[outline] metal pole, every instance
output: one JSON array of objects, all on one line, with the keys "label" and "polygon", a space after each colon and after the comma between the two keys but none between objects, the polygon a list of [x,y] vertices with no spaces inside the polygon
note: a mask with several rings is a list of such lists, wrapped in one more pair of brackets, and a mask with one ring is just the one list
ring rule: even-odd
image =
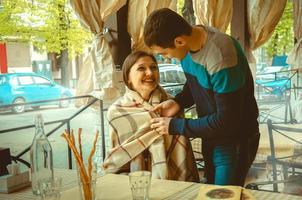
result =
[{"label": "metal pole", "polygon": [[105,150],[106,152],[105,143],[105,137],[104,122],[105,124],[104,119],[104,113],[103,102],[104,101],[100,100],[100,110],[101,126],[101,130],[102,146],[102,158],[104,162],[105,156]]},{"label": "metal pole", "polygon": [[297,72],[297,85],[299,88],[299,70],[295,71]]},{"label": "metal pole", "polygon": [[[68,163],[69,169],[72,169],[72,156],[71,149],[67,143],[68,151]],[[69,136],[70,134],[70,122],[68,119],[67,125],[67,129]]]},{"label": "metal pole", "polygon": [[285,124],[289,121],[287,120],[288,114],[288,98],[289,97],[285,96],[285,117],[284,122]]}]

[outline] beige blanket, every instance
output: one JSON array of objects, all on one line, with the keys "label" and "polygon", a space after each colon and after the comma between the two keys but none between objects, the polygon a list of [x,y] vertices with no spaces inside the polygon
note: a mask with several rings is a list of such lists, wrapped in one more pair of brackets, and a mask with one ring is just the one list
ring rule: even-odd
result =
[{"label": "beige blanket", "polygon": [[150,122],[151,118],[158,115],[149,110],[154,106],[169,98],[162,88],[158,87],[151,95],[149,102],[144,101],[137,92],[127,89],[125,95],[118,100],[109,108],[107,116],[110,124],[112,149],[108,153],[108,155],[104,162],[103,167],[106,173],[118,173],[129,172],[139,170],[147,170],[152,172],[152,177],[163,179],[189,181],[199,181],[198,174],[193,154],[191,145],[188,139],[183,136],[162,136],[154,130],[150,128]]}]

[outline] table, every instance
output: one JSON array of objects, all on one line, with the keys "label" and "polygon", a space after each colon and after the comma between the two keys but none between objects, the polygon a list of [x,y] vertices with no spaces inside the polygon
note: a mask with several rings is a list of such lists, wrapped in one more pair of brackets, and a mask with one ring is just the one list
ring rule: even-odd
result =
[{"label": "table", "polygon": [[[151,187],[150,192],[150,200],[194,200],[196,197],[198,192],[201,185],[196,183],[176,181],[161,180],[157,179],[152,179]],[[109,175],[102,176],[98,178],[96,192],[97,190],[98,198],[100,200],[131,200],[131,192],[128,183],[129,183],[128,176],[124,175],[107,174]],[[63,176],[63,185],[62,200],[80,200],[79,195],[76,172],[73,170],[56,170],[56,176]],[[268,192],[259,191],[253,190],[249,190],[257,199],[262,200],[302,200],[302,197],[290,195]],[[27,187],[27,188],[11,194],[0,194],[0,200],[37,200],[38,198],[31,193],[31,188]]]},{"label": "table", "polygon": [[[62,177],[62,191],[65,191],[75,187],[78,186],[76,170],[60,169],[55,169],[54,173],[55,177]],[[4,194],[0,193],[0,200],[39,200],[39,198],[32,193],[31,187],[28,187],[24,188],[9,194]]]}]

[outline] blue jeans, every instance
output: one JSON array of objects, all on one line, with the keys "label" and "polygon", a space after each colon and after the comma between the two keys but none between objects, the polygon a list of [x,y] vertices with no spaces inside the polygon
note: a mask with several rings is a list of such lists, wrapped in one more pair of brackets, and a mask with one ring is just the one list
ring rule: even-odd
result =
[{"label": "blue jeans", "polygon": [[254,160],[256,155],[259,143],[260,134],[258,133],[247,138],[240,140],[238,144],[220,145],[214,145],[207,141],[203,139],[202,145],[202,149],[205,165],[205,173],[206,183],[211,184],[225,185],[228,184],[242,186],[244,186],[246,176],[250,167]]},{"label": "blue jeans", "polygon": [[227,185],[234,184],[235,179],[236,161],[236,147],[235,145],[231,145],[229,146],[216,146],[213,151],[213,157],[214,177],[214,184],[219,185]]}]

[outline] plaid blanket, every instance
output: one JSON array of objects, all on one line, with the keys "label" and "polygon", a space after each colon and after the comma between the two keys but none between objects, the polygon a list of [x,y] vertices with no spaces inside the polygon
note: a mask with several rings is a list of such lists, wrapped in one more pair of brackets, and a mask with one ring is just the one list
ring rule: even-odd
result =
[{"label": "plaid blanket", "polygon": [[198,172],[196,166],[191,145],[189,139],[183,136],[179,136],[161,135],[154,130],[150,128],[150,119],[158,115],[150,110],[154,106],[169,98],[164,90],[159,86],[152,94],[148,102],[144,101],[137,92],[127,89],[125,95],[119,99],[113,104],[109,108],[107,116],[109,121],[111,132],[111,143],[112,147],[109,151],[103,164],[103,168],[106,173],[120,173],[141,170],[147,170],[152,172],[152,177],[162,179],[188,181],[195,181],[199,182]]}]

